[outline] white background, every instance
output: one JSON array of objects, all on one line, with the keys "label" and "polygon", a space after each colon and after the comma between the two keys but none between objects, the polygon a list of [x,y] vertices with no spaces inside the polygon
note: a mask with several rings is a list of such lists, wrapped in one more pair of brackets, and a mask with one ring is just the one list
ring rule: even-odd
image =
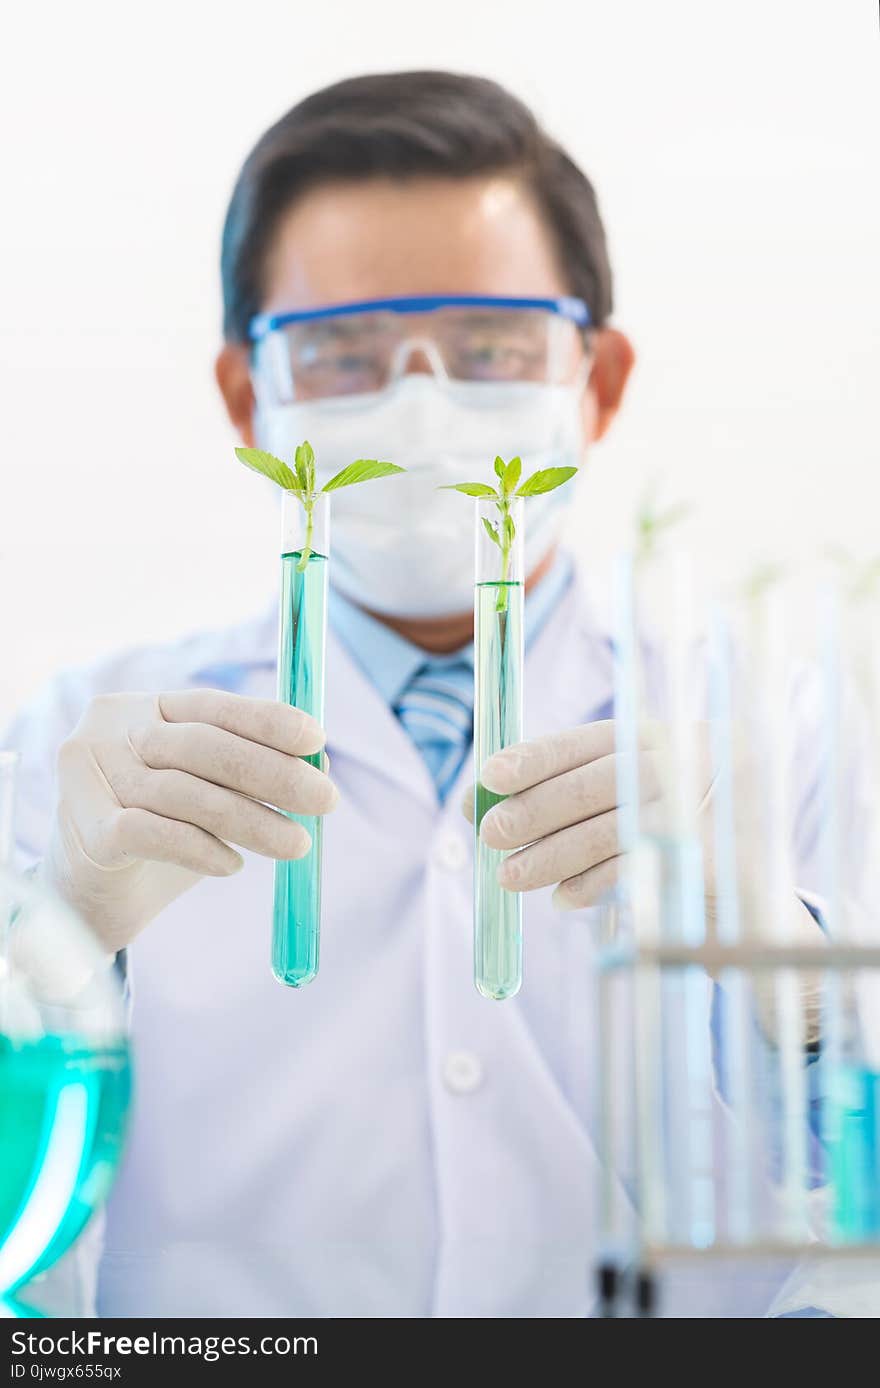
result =
[{"label": "white background", "polygon": [[275,520],[261,487],[235,463],[210,369],[219,334],[218,243],[226,201],[240,162],[264,127],[310,89],[357,71],[436,65],[486,73],[516,87],[598,183],[617,274],[617,323],[632,335],[641,358],[624,415],[581,485],[576,531],[581,552],[600,569],[627,532],[632,508],[650,475],[663,473],[668,494],[697,504],[692,541],[715,578],[727,580],[760,556],[813,553],[831,539],[866,554],[877,548],[878,472],[880,46],[875,0],[748,0],[731,6],[692,0],[445,1],[425,7],[398,0],[300,2],[152,0],[149,6],[34,1],[5,21],[2,102],[4,215],[0,221],[0,469],[0,721],[57,668],[126,645],[238,619],[265,605],[274,574]]}]

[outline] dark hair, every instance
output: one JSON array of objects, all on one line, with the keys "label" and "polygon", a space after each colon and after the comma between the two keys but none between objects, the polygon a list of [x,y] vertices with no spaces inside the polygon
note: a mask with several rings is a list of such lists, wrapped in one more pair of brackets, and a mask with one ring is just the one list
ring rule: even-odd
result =
[{"label": "dark hair", "polygon": [[250,319],[261,310],[265,266],[279,219],[302,193],[320,183],[338,179],[429,176],[463,177],[508,172],[521,178],[529,188],[552,233],[568,292],[587,301],[594,323],[601,326],[612,310],[612,279],[604,231],[592,185],[568,155],[541,128],[531,111],[516,97],[489,79],[434,71],[365,75],[330,85],[299,102],[261,137],[242,167],[232,195],[223,230],[221,262],[225,336],[245,342]]}]

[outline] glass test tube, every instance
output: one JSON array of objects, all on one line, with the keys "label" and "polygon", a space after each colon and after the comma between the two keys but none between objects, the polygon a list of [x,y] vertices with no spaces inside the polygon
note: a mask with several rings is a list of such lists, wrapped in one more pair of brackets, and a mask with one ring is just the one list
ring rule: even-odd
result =
[{"label": "glass test tube", "polygon": [[[695,577],[688,556],[677,547],[665,545],[638,558],[635,569],[636,659],[654,649],[655,675],[651,681],[640,679],[637,693],[645,737],[656,739],[659,799],[652,806],[650,781],[640,788],[639,854],[649,863],[653,854],[654,887],[646,881],[639,910],[639,926],[651,916],[650,896],[657,896],[655,925],[662,943],[696,949],[705,944],[704,878],[698,808],[704,788],[700,779],[699,718],[695,663],[699,634]],[[666,1158],[665,1215],[669,1239],[696,1247],[709,1246],[716,1234],[713,1144],[712,1082],[709,1017],[710,993],[702,968],[696,964],[664,968],[659,983],[661,1033],[664,1154]]]},{"label": "glass test tube", "polygon": [[[756,820],[762,811],[763,860],[761,864],[762,889],[754,907],[756,937],[783,946],[793,944],[792,908],[796,898],[790,825],[792,796],[789,728],[791,651],[785,635],[791,624],[778,583],[770,583],[749,599],[750,652],[754,665],[754,689],[758,722],[756,744],[761,756],[761,806],[755,805]],[[808,1237],[807,1206],[809,1138],[801,979],[793,969],[774,970],[773,979],[781,1111],[781,1160],[782,1236],[796,1242]]]},{"label": "glass test tube", "polygon": [[485,997],[500,1000],[516,995],[522,983],[522,894],[505,890],[498,882],[497,873],[505,854],[482,844],[479,828],[486,813],[504,797],[485,790],[480,781],[480,769],[493,753],[522,739],[523,638],[524,579],[523,568],[523,500],[510,500],[509,513],[515,533],[507,555],[489,534],[489,526],[503,533],[503,518],[496,500],[479,498],[475,508],[475,686],[474,741],[475,793],[474,970],[476,988]]},{"label": "glass test tube", "polygon": [[[614,574],[614,705],[620,852],[622,861],[620,892],[633,945],[659,945],[659,888],[655,847],[641,838],[642,811],[639,747],[644,708],[644,686],[636,608],[634,557],[628,551],[617,557]],[[663,1091],[658,1038],[661,1028],[660,970],[653,963],[636,965],[632,995],[632,1120],[642,1239],[649,1243],[662,1242],[667,1238],[666,1192],[663,1171],[664,1164],[657,1136],[663,1129]],[[606,1092],[602,1101],[610,1106],[613,1097]],[[611,1043],[607,1033],[602,1044]]]},{"label": "glass test tube", "polygon": [[[697,949],[706,942],[703,858],[697,811],[704,788],[700,779],[694,661],[698,630],[695,573],[687,555],[676,550],[660,563],[665,596],[663,633],[666,697],[662,791],[666,822],[667,874],[664,931],[669,939]],[[667,1095],[668,1131],[678,1130],[678,1137],[669,1144],[684,1176],[676,1192],[682,1201],[670,1204],[670,1213],[694,1248],[710,1246],[716,1235],[711,1056],[709,1041],[710,992],[702,969],[692,964],[681,970],[669,970],[664,986],[668,1022],[681,1008],[682,1028],[670,1025],[667,1039],[670,1073],[680,1075],[683,1082],[669,1085]]]},{"label": "glass test tube", "polygon": [[[715,892],[714,933],[720,946],[734,948],[742,942],[737,866],[736,820],[739,786],[735,775],[737,742],[743,736],[741,700],[734,692],[732,644],[729,615],[718,604],[713,608],[709,634],[709,717],[713,774],[712,809]],[[723,1091],[733,1122],[725,1129],[724,1234],[731,1243],[746,1243],[755,1235],[756,1217],[752,1156],[755,1146],[757,1082],[753,1064],[753,1005],[748,974],[738,967],[721,971],[718,980],[724,998],[722,1052],[724,1059]]]},{"label": "glass test tube", "polygon": [[[304,711],[323,724],[329,549],[329,495],[318,494],[309,526],[305,511],[295,494],[284,492],[282,516],[282,573],[279,630],[278,699]],[[300,860],[276,862],[275,875],[272,956],[272,971],[279,981],[295,988],[310,982],[318,972],[321,900],[322,818],[292,815],[309,832],[312,842],[309,852]],[[318,767],[322,765],[322,752],[306,756],[305,760]],[[304,550],[311,551],[303,565]]]}]

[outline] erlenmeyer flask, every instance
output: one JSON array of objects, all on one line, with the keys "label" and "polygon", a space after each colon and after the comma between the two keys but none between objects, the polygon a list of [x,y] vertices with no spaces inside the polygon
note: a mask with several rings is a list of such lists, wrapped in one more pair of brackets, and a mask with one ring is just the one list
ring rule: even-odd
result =
[{"label": "erlenmeyer flask", "polygon": [[0,1296],[6,1296],[55,1262],[68,1249],[108,1196],[122,1150],[132,1085],[122,982],[114,961],[103,954],[96,939],[74,913],[34,882],[15,876],[8,867],[0,867],[0,1151]]}]

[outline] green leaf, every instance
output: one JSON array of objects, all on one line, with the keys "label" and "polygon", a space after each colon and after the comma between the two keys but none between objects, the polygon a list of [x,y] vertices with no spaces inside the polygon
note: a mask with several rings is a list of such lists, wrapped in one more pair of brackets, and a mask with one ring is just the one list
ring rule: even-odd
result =
[{"label": "green leaf", "polygon": [[579,470],[575,467],[557,467],[538,471],[520,485],[515,494],[519,497],[527,497],[547,493],[561,486],[571,479]]},{"label": "green leaf", "polygon": [[498,531],[486,517],[482,517],[482,523],[490,539],[501,548],[501,542]]},{"label": "green leaf", "polygon": [[314,452],[307,440],[300,444],[295,451],[295,468],[302,490],[309,495],[315,490]]},{"label": "green leaf", "polygon": [[521,459],[517,456],[512,459],[507,465],[501,480],[503,493],[509,496],[515,489],[521,477],[522,467]]},{"label": "green leaf", "polygon": [[389,462],[361,459],[350,464],[323,485],[322,492],[331,492],[347,486],[404,472],[404,468]]},{"label": "green leaf", "polygon": [[255,448],[237,447],[235,453],[240,462],[274,482],[285,490],[298,492],[302,489],[298,478],[284,462],[273,455]]},{"label": "green leaf", "polygon": [[446,484],[437,489],[443,489],[454,490],[473,497],[495,497],[497,494],[493,488],[483,483],[476,482],[472,483]]},{"label": "green leaf", "polygon": [[503,525],[506,544],[509,549],[515,538],[515,525],[512,517],[509,513],[504,515]]},{"label": "green leaf", "polygon": [[500,456],[496,456],[494,463],[494,470],[499,479],[503,479],[506,469],[506,465]]}]

